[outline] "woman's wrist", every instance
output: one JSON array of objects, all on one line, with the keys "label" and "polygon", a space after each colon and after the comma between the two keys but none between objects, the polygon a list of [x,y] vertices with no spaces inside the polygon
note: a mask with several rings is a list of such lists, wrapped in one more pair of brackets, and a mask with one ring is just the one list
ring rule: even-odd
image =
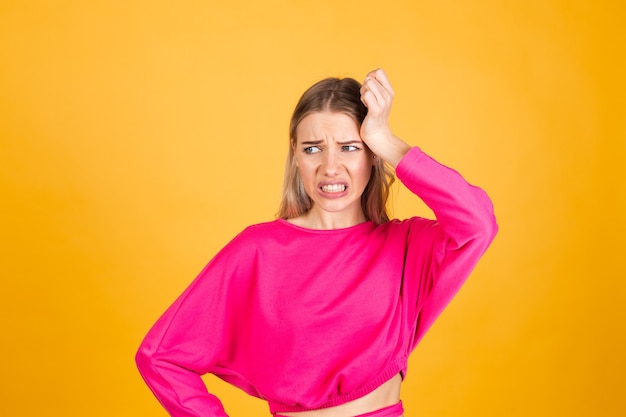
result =
[{"label": "woman's wrist", "polygon": [[402,159],[411,148],[411,146],[393,134],[391,134],[385,141],[384,145],[375,147],[372,151],[395,169]]}]

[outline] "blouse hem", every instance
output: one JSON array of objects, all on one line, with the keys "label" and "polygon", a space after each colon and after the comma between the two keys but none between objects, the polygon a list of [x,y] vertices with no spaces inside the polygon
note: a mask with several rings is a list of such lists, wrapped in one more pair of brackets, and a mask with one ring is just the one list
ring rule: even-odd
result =
[{"label": "blouse hem", "polygon": [[328,401],[319,405],[310,407],[298,404],[294,405],[285,404],[268,400],[270,411],[273,414],[284,412],[296,412],[316,410],[337,406],[360,398],[370,393],[396,375],[402,372],[403,378],[406,371],[406,363],[408,358],[404,358],[395,362],[373,380],[364,387],[350,393],[337,396]]}]

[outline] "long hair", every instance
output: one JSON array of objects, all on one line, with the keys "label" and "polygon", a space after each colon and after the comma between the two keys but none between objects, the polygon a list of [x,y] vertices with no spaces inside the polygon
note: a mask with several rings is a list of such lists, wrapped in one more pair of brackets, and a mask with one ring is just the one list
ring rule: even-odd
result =
[{"label": "long hair", "polygon": [[[326,111],[343,113],[349,116],[360,126],[367,115],[367,107],[360,101],[360,93],[361,83],[351,78],[327,78],[316,83],[304,92],[297,104],[292,115],[289,128],[289,147],[285,170],[283,188],[283,195],[279,210],[278,217],[285,219],[297,217],[309,211],[312,206],[312,201],[306,193],[295,159],[294,150],[297,141],[296,136],[296,129],[300,122],[310,113]],[[381,224],[389,220],[386,206],[390,187],[394,180],[393,170],[381,158],[376,158],[376,162],[373,166],[369,181],[361,197],[361,206],[367,220],[371,220],[376,224]]]}]

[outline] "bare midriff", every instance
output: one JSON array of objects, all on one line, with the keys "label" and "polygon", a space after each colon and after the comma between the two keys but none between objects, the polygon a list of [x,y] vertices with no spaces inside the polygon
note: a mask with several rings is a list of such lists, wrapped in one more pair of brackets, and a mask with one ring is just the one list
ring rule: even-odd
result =
[{"label": "bare midriff", "polygon": [[340,405],[317,410],[304,411],[298,412],[283,412],[277,413],[282,416],[295,417],[348,417],[361,415],[386,407],[396,404],[400,401],[401,376],[399,374],[394,377],[363,397],[357,399]]}]

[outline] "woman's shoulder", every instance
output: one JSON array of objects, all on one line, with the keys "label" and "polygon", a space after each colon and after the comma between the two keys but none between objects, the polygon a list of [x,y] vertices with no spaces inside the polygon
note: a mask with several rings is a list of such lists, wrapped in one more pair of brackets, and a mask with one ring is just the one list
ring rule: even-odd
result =
[{"label": "woman's shoulder", "polygon": [[418,216],[415,216],[407,218],[401,219],[394,218],[383,224],[381,226],[387,227],[393,229],[406,229],[426,227],[432,226],[437,224],[436,220],[426,218]]},{"label": "woman's shoulder", "polygon": [[274,240],[283,238],[287,235],[294,233],[291,227],[282,219],[276,219],[274,220],[251,224],[242,229],[233,239],[233,241],[240,244],[241,243],[252,244],[256,246],[267,243]]},{"label": "woman's shoulder", "polygon": [[231,243],[234,242],[236,243],[248,241],[257,241],[262,238],[267,236],[271,236],[277,229],[279,225],[277,220],[251,224],[244,227],[233,237]]},{"label": "woman's shoulder", "polygon": [[394,218],[382,224],[377,227],[377,235],[384,236],[385,239],[395,240],[397,239],[406,241],[424,238],[436,235],[440,228],[437,220],[417,216],[402,219]]},{"label": "woman's shoulder", "polygon": [[240,233],[240,235],[257,237],[265,235],[270,235],[274,233],[281,228],[281,222],[279,219],[257,223],[251,224],[245,227]]},{"label": "woman's shoulder", "polygon": [[279,226],[277,220],[253,224],[244,227],[227,242],[218,253],[218,257],[224,257],[226,258],[247,256],[253,254],[259,246],[265,245],[270,238],[274,235],[276,230]]}]

